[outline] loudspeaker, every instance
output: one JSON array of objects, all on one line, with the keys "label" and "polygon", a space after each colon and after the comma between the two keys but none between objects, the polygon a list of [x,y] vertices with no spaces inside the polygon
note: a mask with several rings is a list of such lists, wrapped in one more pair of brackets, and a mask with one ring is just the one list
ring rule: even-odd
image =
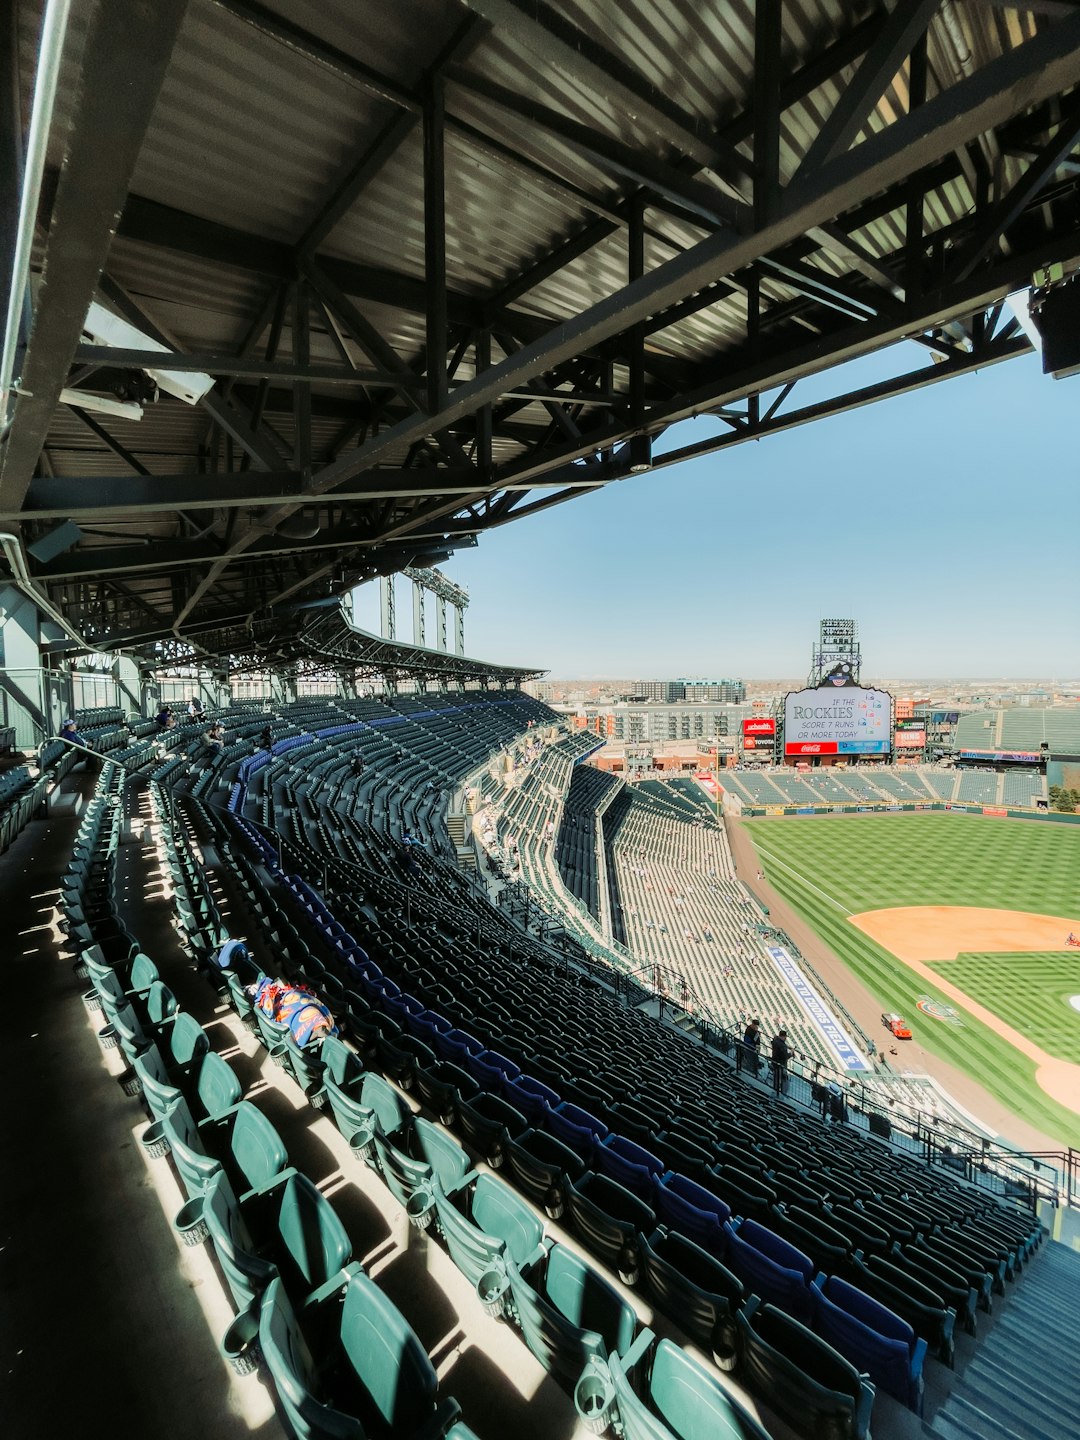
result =
[{"label": "loudspeaker", "polygon": [[1065,378],[1080,372],[1080,273],[1066,282],[1049,288],[1040,296],[1032,296],[1031,317],[1042,338],[1043,350],[1043,372],[1057,378]]}]

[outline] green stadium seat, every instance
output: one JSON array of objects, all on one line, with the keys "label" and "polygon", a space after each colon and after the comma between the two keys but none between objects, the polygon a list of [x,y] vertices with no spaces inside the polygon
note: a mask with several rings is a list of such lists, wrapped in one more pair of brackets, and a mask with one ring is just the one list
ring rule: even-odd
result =
[{"label": "green stadium seat", "polygon": [[508,1266],[512,1301],[524,1338],[536,1358],[567,1388],[572,1388],[590,1357],[605,1359],[611,1354],[625,1353],[632,1343],[636,1320],[635,1311],[610,1284],[566,1246],[555,1244],[548,1253],[545,1262],[527,1276],[514,1265]]}]

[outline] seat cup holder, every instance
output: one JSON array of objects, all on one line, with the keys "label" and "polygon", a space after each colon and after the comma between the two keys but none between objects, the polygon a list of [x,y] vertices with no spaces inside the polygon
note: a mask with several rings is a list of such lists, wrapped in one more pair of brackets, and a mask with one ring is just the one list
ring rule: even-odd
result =
[{"label": "seat cup holder", "polygon": [[505,1269],[500,1266],[492,1266],[481,1275],[476,1284],[477,1295],[486,1313],[496,1318],[505,1314],[509,1285],[509,1281]]},{"label": "seat cup holder", "polygon": [[590,1433],[601,1436],[609,1429],[614,1401],[614,1389],[606,1371],[591,1363],[576,1384],[573,1398],[577,1415]]},{"label": "seat cup holder", "polygon": [[375,1142],[375,1132],[374,1125],[368,1124],[363,1126],[350,1137],[348,1143],[353,1153],[372,1169],[377,1168],[377,1152]]},{"label": "seat cup holder", "polygon": [[259,1331],[259,1308],[257,1303],[236,1315],[221,1340],[220,1349],[237,1376],[244,1376],[256,1371],[261,1359],[261,1352],[258,1341]]},{"label": "seat cup holder", "polygon": [[425,1185],[415,1189],[406,1202],[406,1213],[411,1224],[420,1231],[426,1230],[431,1224],[435,1214],[434,1198],[431,1191]]},{"label": "seat cup holder", "polygon": [[209,1232],[204,1216],[204,1199],[200,1196],[186,1202],[177,1213],[173,1221],[174,1229],[187,1247],[195,1247],[201,1244],[208,1238]]},{"label": "seat cup holder", "polygon": [[171,1148],[169,1140],[164,1131],[164,1122],[159,1120],[149,1125],[139,1136],[139,1140],[148,1158],[161,1158],[167,1155]]}]

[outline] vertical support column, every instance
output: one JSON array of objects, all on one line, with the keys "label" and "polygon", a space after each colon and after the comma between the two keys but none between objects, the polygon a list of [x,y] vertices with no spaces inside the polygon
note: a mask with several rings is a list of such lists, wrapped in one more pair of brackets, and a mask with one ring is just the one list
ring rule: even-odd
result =
[{"label": "vertical support column", "polygon": [[136,714],[142,714],[142,702],[138,666],[129,656],[118,655],[115,660],[112,669],[113,678],[117,693],[117,703]]},{"label": "vertical support column", "polygon": [[[311,476],[311,389],[309,381],[295,381],[293,390],[294,430],[294,465],[307,479]],[[310,363],[310,334],[308,288],[306,280],[298,279],[294,293],[293,339],[293,359],[297,367],[308,367]]]},{"label": "vertical support column", "polygon": [[391,640],[396,639],[395,592],[395,579],[393,575],[380,577],[380,632],[382,637]]},{"label": "vertical support column", "polygon": [[16,732],[15,743],[19,749],[33,749],[44,737],[58,733],[60,717],[51,716],[39,645],[41,637],[39,613],[33,603],[14,587],[0,587],[0,604],[6,613],[0,635],[0,709],[5,725],[13,726]]},{"label": "vertical support column", "polygon": [[417,581],[413,581],[413,644],[421,647],[425,644],[425,626],[424,587]]},{"label": "vertical support column", "polygon": [[437,623],[437,648],[445,653],[448,648],[447,619],[447,602],[445,596],[439,592],[436,597]]},{"label": "vertical support column", "polygon": [[424,197],[427,367],[427,408],[434,416],[444,407],[447,393],[446,360],[448,346],[446,296],[444,112],[445,83],[440,75],[432,73],[426,77],[423,101],[423,165]]},{"label": "vertical support column", "polygon": [[464,608],[461,606],[454,607],[455,613],[455,654],[462,656],[465,654],[464,625]]},{"label": "vertical support column", "polygon": [[[630,423],[635,429],[643,423],[645,374],[644,361],[644,325],[639,325],[632,328],[628,336],[629,348],[629,368],[628,379]],[[628,282],[632,284],[644,275],[644,197],[638,196],[634,200],[630,210],[627,235],[628,247]],[[638,449],[643,451],[644,447],[638,445]],[[640,441],[647,437],[637,437]],[[640,458],[644,461],[644,453]]]},{"label": "vertical support column", "polygon": [[[904,277],[905,300],[909,302],[921,294],[923,287],[924,192],[920,176],[916,172],[907,182],[907,198],[905,222]],[[909,86],[909,114],[925,103],[927,84],[927,36],[924,32],[913,47],[909,60],[910,71]]]},{"label": "vertical support column", "polygon": [[[492,469],[492,407],[489,403],[478,411],[476,422],[477,427],[476,434],[475,461],[483,478],[488,478]],[[485,329],[477,333],[475,347],[475,370],[477,375],[491,367],[491,332]]]}]

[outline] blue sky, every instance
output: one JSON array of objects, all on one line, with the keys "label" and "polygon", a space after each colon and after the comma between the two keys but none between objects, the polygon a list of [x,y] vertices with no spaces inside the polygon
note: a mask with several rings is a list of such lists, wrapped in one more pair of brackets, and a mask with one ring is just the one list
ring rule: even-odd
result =
[{"label": "blue sky", "polygon": [[[859,620],[866,675],[977,677],[1077,677],[1080,669],[1080,378],[1052,381],[1034,355],[700,459],[623,481],[482,537],[476,550],[459,552],[441,568],[472,596],[466,619],[466,651],[485,659],[533,664],[558,677],[723,675],[798,676],[805,672],[820,616],[845,615]],[[834,392],[839,378],[855,388],[924,363],[929,352],[906,344],[798,385],[788,404],[801,406]],[[658,447],[667,450],[719,431],[722,422],[704,418],[670,431]],[[401,592],[399,633],[411,633],[411,613]],[[361,604],[360,623],[372,623],[370,605]]]}]

